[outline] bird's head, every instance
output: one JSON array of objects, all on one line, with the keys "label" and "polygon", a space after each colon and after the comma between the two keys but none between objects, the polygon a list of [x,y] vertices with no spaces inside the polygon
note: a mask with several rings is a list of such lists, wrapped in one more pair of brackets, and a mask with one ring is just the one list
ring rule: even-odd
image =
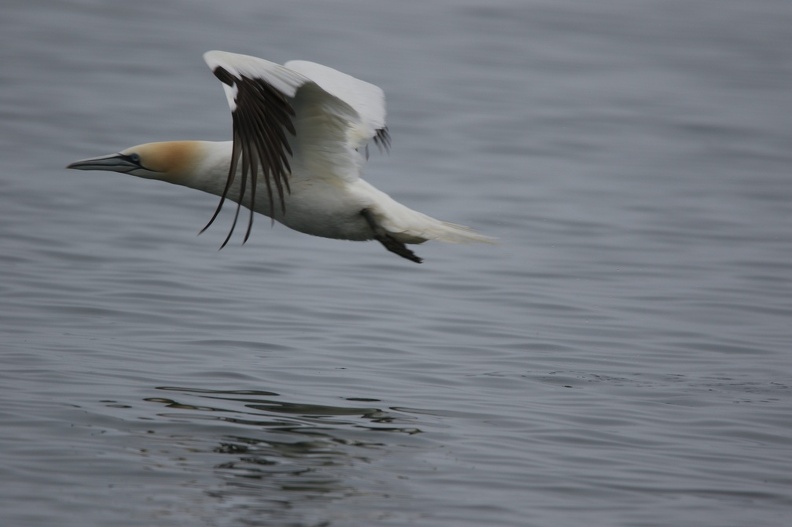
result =
[{"label": "bird's head", "polygon": [[86,159],[69,164],[67,168],[83,170],[102,170],[130,174],[141,178],[162,180],[174,183],[181,183],[181,179],[189,175],[194,168],[200,157],[200,145],[193,141],[173,141],[167,142],[146,143],[126,149],[118,153]]}]

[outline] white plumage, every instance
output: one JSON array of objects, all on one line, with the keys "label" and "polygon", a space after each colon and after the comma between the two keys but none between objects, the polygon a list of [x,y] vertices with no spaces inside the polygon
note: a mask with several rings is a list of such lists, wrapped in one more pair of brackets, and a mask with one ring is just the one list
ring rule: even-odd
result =
[{"label": "white plumage", "polygon": [[204,55],[205,60],[223,86],[233,118],[233,142],[179,141],[142,144],[115,154],[74,162],[68,168],[88,170],[109,170],[186,186],[221,196],[217,209],[207,227],[214,221],[226,198],[238,202],[236,218],[223,245],[228,242],[236,224],[240,204],[251,209],[245,241],[250,233],[254,212],[261,213],[295,230],[322,237],[352,240],[378,240],[390,251],[416,262],[422,261],[404,244],[415,244],[430,240],[453,242],[489,242],[493,240],[462,226],[437,220],[407,207],[361,179],[370,140],[385,150],[391,143],[386,123],[385,98],[381,88],[325,66],[305,61],[293,61],[280,65],[255,57],[211,50]]}]

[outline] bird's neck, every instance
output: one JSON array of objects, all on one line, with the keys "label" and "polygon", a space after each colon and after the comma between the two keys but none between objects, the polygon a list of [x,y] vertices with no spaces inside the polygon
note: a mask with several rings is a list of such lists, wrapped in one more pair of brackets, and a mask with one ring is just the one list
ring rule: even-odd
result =
[{"label": "bird's neck", "polygon": [[221,196],[226,183],[232,152],[232,142],[228,141],[222,142],[200,141],[184,141],[183,143],[189,144],[193,155],[190,163],[184,164],[183,168],[170,172],[164,179],[168,182],[192,188]]}]

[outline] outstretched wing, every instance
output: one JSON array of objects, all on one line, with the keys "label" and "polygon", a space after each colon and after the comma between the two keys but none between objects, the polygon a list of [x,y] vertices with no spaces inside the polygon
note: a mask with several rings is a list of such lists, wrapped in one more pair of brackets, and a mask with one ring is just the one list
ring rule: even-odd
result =
[{"label": "outstretched wing", "polygon": [[[232,112],[233,124],[233,139],[232,154],[226,184],[215,213],[201,232],[211,225],[219,213],[239,171],[240,178],[238,204],[231,230],[221,247],[226,245],[234,231],[242,202],[249,202],[250,214],[245,242],[251,233],[259,168],[266,186],[271,214],[275,213],[274,193],[278,195],[281,212],[286,212],[285,194],[289,192],[293,162],[298,162],[308,175],[329,173],[336,177],[359,177],[359,166],[355,149],[373,137],[387,147],[389,137],[384,127],[384,97],[377,87],[317,64],[291,61],[295,68],[283,66],[255,57],[218,51],[208,51],[203,57],[216,77],[221,81]],[[248,179],[250,183],[250,197],[245,200]],[[298,70],[304,70],[319,78],[315,79]]]},{"label": "outstretched wing", "polygon": [[217,78],[221,81],[232,112],[233,126],[233,139],[232,154],[226,184],[219,203],[211,219],[201,232],[205,231],[214,221],[222,207],[235,178],[241,157],[240,190],[237,209],[231,229],[221,248],[228,243],[236,225],[240,208],[245,196],[248,176],[250,180],[250,215],[245,240],[249,238],[252,227],[258,168],[262,169],[270,204],[270,210],[274,210],[273,185],[277,190],[281,208],[285,210],[284,192],[289,192],[288,176],[290,171],[289,158],[291,151],[286,133],[296,134],[292,121],[294,112],[289,99],[295,95],[297,89],[310,80],[280,65],[254,57],[218,51],[210,51],[204,54],[204,59]]},{"label": "outstretched wing", "polygon": [[365,146],[371,139],[381,149],[389,150],[390,144],[390,137],[386,124],[385,96],[381,88],[377,86],[323,65],[307,61],[296,60],[287,62],[284,66],[291,70],[300,73],[314,82],[325,91],[343,101],[356,111],[360,119],[359,126],[349,128],[347,132],[347,139],[356,149]]}]

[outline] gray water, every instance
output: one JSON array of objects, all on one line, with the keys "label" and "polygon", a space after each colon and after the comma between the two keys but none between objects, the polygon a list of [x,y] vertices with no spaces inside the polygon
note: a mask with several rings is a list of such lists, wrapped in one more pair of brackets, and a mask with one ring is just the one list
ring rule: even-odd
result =
[{"label": "gray water", "polygon": [[[0,14],[0,398],[0,523],[4,526],[698,526],[784,526],[792,516],[792,30],[792,4],[786,1],[634,1],[339,2],[6,0]],[[410,207],[500,238],[497,246],[448,246],[431,242],[416,248],[426,262],[419,266],[388,253],[377,244],[323,240],[257,219],[251,241],[218,251],[231,218],[226,214],[205,235],[195,236],[212,213],[217,198],[183,188],[111,173],[66,171],[66,163],[154,140],[230,138],[230,115],[220,86],[200,57],[209,48],[248,53],[280,62],[298,58],[324,63],[383,87],[388,97],[392,153],[371,157],[365,177]]]}]

